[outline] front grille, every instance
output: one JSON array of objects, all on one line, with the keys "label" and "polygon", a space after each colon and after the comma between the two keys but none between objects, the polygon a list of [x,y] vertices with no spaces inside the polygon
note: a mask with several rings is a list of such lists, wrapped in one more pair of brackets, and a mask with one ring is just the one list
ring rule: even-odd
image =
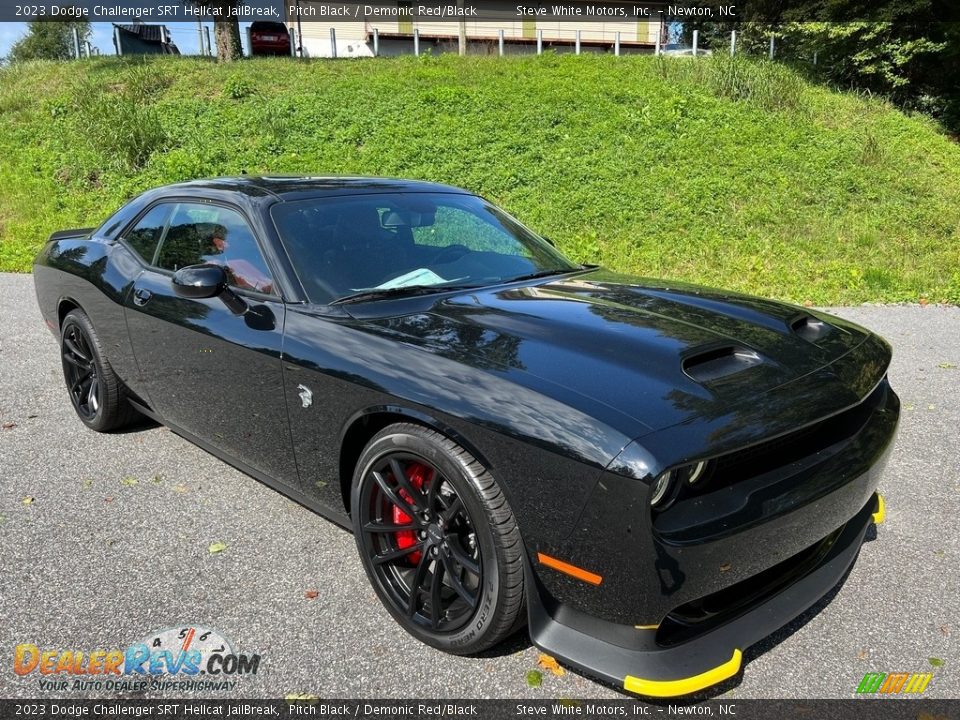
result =
[{"label": "front grille", "polygon": [[843,530],[842,526],[820,541],[782,562],[731,586],[678,607],[669,613],[657,629],[656,642],[663,646],[671,646],[689,641],[733,619],[775,595],[813,570],[827,554]]},{"label": "front grille", "polygon": [[753,477],[827,450],[830,446],[846,441],[861,430],[883,400],[887,385],[885,380],[862,402],[836,415],[801,429],[762,443],[717,458],[709,485],[715,488],[742,478]]}]

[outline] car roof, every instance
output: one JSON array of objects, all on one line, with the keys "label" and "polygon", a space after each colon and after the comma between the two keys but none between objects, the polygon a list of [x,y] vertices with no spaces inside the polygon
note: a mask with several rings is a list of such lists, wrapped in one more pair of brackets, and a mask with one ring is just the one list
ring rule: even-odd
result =
[{"label": "car roof", "polygon": [[428,192],[469,194],[467,190],[437,183],[405,179],[355,176],[245,176],[221,177],[184,182],[165,186],[163,191],[182,190],[203,190],[236,192],[255,197],[270,195],[283,200],[293,200],[328,196],[376,193],[405,192]]}]

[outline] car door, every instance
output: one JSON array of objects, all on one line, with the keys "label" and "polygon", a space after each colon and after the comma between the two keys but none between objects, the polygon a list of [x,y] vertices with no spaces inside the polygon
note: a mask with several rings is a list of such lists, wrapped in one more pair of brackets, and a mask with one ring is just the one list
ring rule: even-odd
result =
[{"label": "car door", "polygon": [[[136,222],[122,240],[143,255],[142,236],[155,227],[159,218],[166,218],[152,256],[126,296],[125,307],[128,329],[148,402],[166,423],[184,431],[252,469],[297,489],[298,484],[283,389],[281,360],[285,307],[274,286],[273,276],[250,224],[238,208],[210,202],[185,201],[156,204],[141,217],[146,229]],[[232,290],[249,306],[245,314],[235,314],[220,298],[186,299],[175,294],[171,280],[175,270],[204,262],[224,266]]]}]

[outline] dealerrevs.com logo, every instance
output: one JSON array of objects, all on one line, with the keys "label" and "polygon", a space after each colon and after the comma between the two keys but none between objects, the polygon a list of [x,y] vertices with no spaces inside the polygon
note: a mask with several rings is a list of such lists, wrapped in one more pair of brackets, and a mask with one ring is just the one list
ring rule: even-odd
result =
[{"label": "dealerrevs.com logo", "polygon": [[232,643],[216,631],[198,626],[188,626],[157,631],[123,649],[44,649],[30,642],[17,645],[14,652],[14,673],[24,678],[37,677],[40,691],[116,691],[123,692],[153,690],[182,691],[230,691],[236,688],[239,676],[257,674],[261,657],[258,653],[235,653]]}]

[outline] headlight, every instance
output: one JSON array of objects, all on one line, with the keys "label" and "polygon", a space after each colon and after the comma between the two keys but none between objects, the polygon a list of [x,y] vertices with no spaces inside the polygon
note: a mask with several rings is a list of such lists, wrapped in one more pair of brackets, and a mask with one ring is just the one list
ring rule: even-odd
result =
[{"label": "headlight", "polygon": [[662,473],[655,481],[651,495],[651,506],[661,509],[669,504],[675,493],[672,491],[676,482],[692,485],[702,480],[707,475],[708,461],[701,461]]},{"label": "headlight", "polygon": [[702,478],[707,465],[708,464],[704,461],[696,463],[696,464],[683,469],[685,470],[689,469],[689,474],[687,478],[687,482],[692,485]]},{"label": "headlight", "polygon": [[651,497],[651,505],[655,507],[664,500],[671,485],[671,481],[675,471],[668,471],[661,474],[656,480]]}]

